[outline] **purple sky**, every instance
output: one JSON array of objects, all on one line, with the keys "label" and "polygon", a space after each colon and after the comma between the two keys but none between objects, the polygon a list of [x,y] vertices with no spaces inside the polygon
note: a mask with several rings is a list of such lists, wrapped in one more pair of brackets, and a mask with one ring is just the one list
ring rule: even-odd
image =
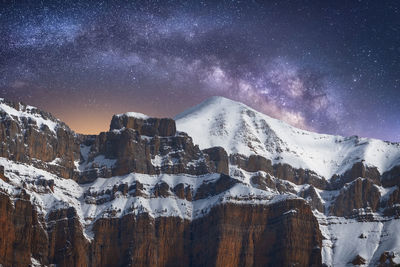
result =
[{"label": "purple sky", "polygon": [[0,97],[22,101],[52,112],[78,132],[93,133],[107,129],[112,114],[128,111],[136,111],[156,116],[173,116],[187,108],[211,96],[219,95],[243,102],[266,114],[302,128],[323,133],[365,136],[400,142],[400,31],[399,1],[336,1],[332,3],[317,1],[270,1],[266,2],[228,1],[217,4],[200,1],[142,2],[128,4],[122,1],[87,3],[81,2],[70,5],[62,1],[49,4],[19,1],[0,9],[0,60]]}]

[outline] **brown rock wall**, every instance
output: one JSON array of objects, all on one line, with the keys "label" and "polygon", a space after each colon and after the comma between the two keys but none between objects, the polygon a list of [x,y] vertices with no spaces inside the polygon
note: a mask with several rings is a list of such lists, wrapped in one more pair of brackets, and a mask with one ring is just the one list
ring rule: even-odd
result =
[{"label": "brown rock wall", "polygon": [[374,182],[367,178],[359,178],[354,181],[343,188],[331,207],[330,212],[332,215],[339,216],[349,216],[354,215],[354,210],[361,209],[371,209],[371,211],[375,211],[379,208],[380,198],[380,193],[379,189],[375,186]]},{"label": "brown rock wall", "polygon": [[3,266],[24,267],[28,266],[31,262],[31,256],[45,265],[52,264],[57,264],[57,266],[89,266],[90,262],[87,254],[89,246],[87,240],[83,237],[82,230],[79,221],[75,216],[70,216],[76,212],[72,209],[64,210],[59,210],[50,214],[49,221],[46,226],[44,219],[39,216],[35,208],[29,200],[29,196],[22,191],[20,197],[13,204],[8,195],[0,193],[0,262]]},{"label": "brown rock wall", "polygon": [[[36,109],[29,112],[46,119],[51,120],[58,125],[54,134],[46,125],[39,128],[36,122],[29,118],[10,116],[0,110],[0,157],[4,157],[16,161],[31,164],[40,168],[46,169],[64,178],[74,178],[74,161],[80,159],[79,152],[79,143],[74,133],[63,123],[55,119],[51,114]],[[22,104],[10,102],[5,103],[20,110],[25,110],[27,107]],[[50,163],[58,157],[60,160],[57,165],[52,166]]]},{"label": "brown rock wall", "polygon": [[32,256],[43,264],[57,264],[57,266],[290,266],[294,264],[301,266],[321,266],[321,237],[316,220],[307,204],[301,200],[288,200],[268,206],[226,204],[215,207],[205,216],[192,222],[175,217],[161,217],[154,219],[145,214],[136,216],[131,214],[121,218],[99,219],[93,226],[94,239],[90,244],[83,236],[82,229],[73,208],[57,210],[50,213],[47,218],[46,227],[42,227],[44,223],[28,200],[28,196],[23,194],[14,207],[7,195],[0,193],[0,222],[2,226],[0,233],[0,263],[6,266],[29,266]]},{"label": "brown rock wall", "polygon": [[176,125],[174,120],[169,118],[150,118],[146,119],[138,118],[126,115],[125,113],[121,115],[117,115],[113,116],[110,126],[110,131],[114,130],[118,130],[124,128],[130,128],[136,130],[139,134],[151,137],[158,136],[174,136],[176,133]]}]

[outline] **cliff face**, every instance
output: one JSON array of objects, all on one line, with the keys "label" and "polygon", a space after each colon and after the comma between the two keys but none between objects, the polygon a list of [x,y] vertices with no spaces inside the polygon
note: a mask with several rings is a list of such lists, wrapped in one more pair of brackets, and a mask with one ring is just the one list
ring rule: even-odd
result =
[{"label": "cliff face", "polygon": [[29,266],[31,263],[31,257],[37,260],[44,265],[52,263],[62,266],[89,266],[89,255],[87,255],[89,247],[89,243],[83,235],[83,229],[77,217],[74,209],[60,210],[53,212],[45,219],[39,215],[36,209],[31,203],[28,195],[23,190],[14,202],[6,194],[0,193],[0,222],[2,226],[0,233],[0,263],[6,266]]},{"label": "cliff face", "polygon": [[329,186],[329,182],[323,177],[318,176],[315,172],[309,170],[305,170],[301,168],[298,169],[293,167],[288,164],[272,164],[272,161],[262,156],[258,155],[252,155],[248,157],[238,154],[231,154],[229,158],[230,164],[238,166],[241,169],[249,172],[253,172],[262,171],[267,173],[275,177],[280,179],[289,181],[297,185],[308,184],[312,185],[320,189],[327,189]]},{"label": "cliff face", "polygon": [[92,182],[98,177],[108,177],[128,174],[133,172],[154,175],[163,173],[172,174],[179,174],[184,173],[194,175],[203,175],[209,173],[216,172],[228,174],[228,157],[225,151],[221,148],[213,148],[203,151],[200,150],[198,146],[194,145],[191,138],[185,133],[176,133],[175,126],[175,122],[171,119],[138,119],[125,115],[121,116],[114,116],[111,125],[111,131],[101,133],[97,136],[91,137],[86,137],[81,146],[86,152],[86,155],[82,155],[82,170],[78,178],[78,182],[83,183]]},{"label": "cliff face", "polygon": [[63,123],[55,118],[50,114],[24,104],[11,102],[0,99],[0,105],[4,108],[0,110],[0,157],[8,158],[12,160],[26,163],[49,170],[61,177],[70,178],[74,178],[74,161],[80,159],[79,150],[79,141],[74,133]]},{"label": "cliff face", "polygon": [[267,206],[236,206],[231,204],[220,206],[212,210],[209,215],[192,223],[193,242],[192,253],[192,263],[196,266],[290,266],[296,265],[303,266],[321,266],[321,236],[318,228],[318,224],[309,207],[301,200],[290,200]]},{"label": "cliff face", "polygon": [[[41,253],[44,247],[41,242],[37,242],[39,238],[33,238],[33,236],[40,236],[45,238],[45,235],[40,227],[37,227],[37,221],[34,222],[37,216],[29,200],[20,199],[15,202],[15,209],[7,195],[0,193],[0,222],[2,227],[0,233],[0,262],[6,266],[28,266],[31,262],[30,252],[35,250],[36,254]],[[39,232],[34,232],[34,230],[39,230]]]},{"label": "cliff face", "polygon": [[334,203],[331,207],[331,213],[337,216],[348,216],[352,215],[357,214],[359,209],[368,209],[372,211],[376,211],[379,207],[380,198],[381,196],[379,190],[370,179],[366,178],[358,178],[353,182],[349,184],[341,190],[339,195],[336,199]]},{"label": "cliff face", "polygon": [[321,266],[321,235],[318,228],[318,223],[311,211],[310,207],[301,200],[291,200],[266,206],[256,205],[252,206],[228,204],[214,207],[207,216],[191,221],[175,217],[165,217],[153,218],[145,214],[137,216],[127,215],[120,218],[97,220],[93,227],[94,239],[90,242],[84,238],[83,231],[73,208],[55,211],[50,214],[45,223],[38,218],[34,209],[28,200],[17,200],[14,208],[9,198],[1,193],[0,198],[1,215],[0,220],[5,231],[1,231],[0,248],[0,262],[6,266],[28,266],[31,262],[31,256],[43,264],[57,264],[57,266],[258,266]]},{"label": "cliff face", "polygon": [[128,114],[114,116],[111,122],[110,131],[101,133],[96,136],[78,135],[71,131],[68,126],[55,118],[50,114],[24,104],[1,100],[0,123],[0,156],[15,161],[27,163],[55,174],[60,177],[73,179],[80,183],[86,183],[94,181],[98,177],[108,177],[127,174],[132,172],[150,174],[168,173],[173,174],[186,173],[194,175],[200,175],[212,172],[219,172],[228,174],[228,161],[226,151],[213,149],[207,150],[203,153],[186,133],[177,133],[175,121],[171,119],[160,119],[144,117],[133,117]]},{"label": "cliff face", "polygon": [[66,209],[61,209],[51,212],[46,219],[48,242],[48,263],[55,263],[61,266],[76,266],[78,267],[89,266],[90,262],[89,256],[87,252],[90,248],[90,244],[84,235],[82,226],[74,208],[70,208]]},{"label": "cliff face", "polygon": [[175,136],[176,132],[176,125],[174,120],[169,118],[150,118],[142,114],[136,114],[127,113],[125,114],[117,115],[113,116],[110,126],[110,131],[123,129],[124,128],[128,128],[133,129],[141,135],[152,137],[157,136],[166,137],[171,136]]}]

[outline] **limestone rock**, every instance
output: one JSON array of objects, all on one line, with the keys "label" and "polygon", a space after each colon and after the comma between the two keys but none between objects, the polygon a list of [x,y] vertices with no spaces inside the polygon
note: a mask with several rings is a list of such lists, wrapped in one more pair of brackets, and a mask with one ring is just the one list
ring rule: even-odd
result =
[{"label": "limestone rock", "polygon": [[5,178],[4,170],[4,166],[0,166],[0,179],[6,182],[8,182],[8,178],[6,176]]},{"label": "limestone rock", "polygon": [[240,168],[246,171],[251,172],[263,171],[272,175],[273,173],[273,169],[271,161],[261,156],[257,155],[252,155],[248,157],[238,154],[234,154],[230,155],[230,162],[232,165],[236,165]]},{"label": "limestone rock", "polygon": [[213,164],[212,169],[216,171],[215,172],[224,174],[229,175],[229,161],[228,156],[225,150],[221,147],[213,147],[208,149],[202,150],[202,152],[208,155],[211,164]]},{"label": "limestone rock", "polygon": [[253,185],[258,188],[262,190],[269,190],[267,189],[275,190],[281,194],[286,193],[291,193],[296,194],[296,191],[291,184],[284,180],[279,179],[273,177],[268,174],[266,175],[258,173],[257,173],[251,177],[250,180]]},{"label": "limestone rock", "polygon": [[48,225],[47,229],[49,241],[49,250],[48,258],[50,263],[55,263],[61,266],[88,266],[90,262],[87,253],[89,249],[89,241],[84,237],[82,228],[75,210],[73,207],[66,209],[60,209],[49,214],[47,224]]},{"label": "limestone rock", "polygon": [[195,175],[200,175],[213,172],[228,173],[227,153],[221,148],[211,148],[203,152],[197,146],[193,144],[192,139],[184,133],[180,133],[169,137],[155,136],[153,137],[143,136],[136,130],[129,128],[124,128],[118,131],[104,132],[97,136],[88,138],[83,147],[89,151],[85,164],[86,168],[81,173],[78,180],[81,183],[93,182],[97,177],[109,177],[119,175],[124,175],[132,172],[148,174],[158,174],[162,173],[173,174],[185,173]]},{"label": "limestone rock", "polygon": [[[92,247],[91,257],[93,266],[189,266],[290,266],[294,265],[305,266],[321,266],[321,235],[319,231],[317,222],[308,206],[302,200],[292,200],[275,204],[271,206],[246,206],[229,204],[216,207],[206,216],[191,222],[171,217],[161,217],[154,219],[144,215],[137,216],[127,215],[120,219],[102,219],[96,222],[94,229],[95,237]],[[286,212],[296,209],[295,214]]]},{"label": "limestone rock", "polygon": [[371,167],[367,166],[362,162],[358,162],[354,164],[353,164],[352,168],[344,173],[344,174],[339,176],[337,175],[333,176],[331,180],[330,188],[331,190],[335,190],[339,189],[344,186],[344,184],[351,182],[358,178],[367,178],[375,184],[380,185],[381,185],[380,178],[381,176],[379,172],[376,167]]},{"label": "limestone rock", "polygon": [[156,184],[156,185],[154,189],[154,197],[168,197],[170,194],[169,185],[167,183],[163,182]]},{"label": "limestone rock", "polygon": [[176,133],[176,125],[174,119],[164,118],[147,118],[131,116],[127,112],[126,114],[116,115],[113,116],[110,126],[110,131],[114,130],[118,130],[124,128],[130,128],[136,130],[141,135],[152,137],[157,136],[164,136],[162,137],[170,136],[174,136]]},{"label": "limestone rock", "polygon": [[392,169],[382,174],[382,185],[385,187],[389,187],[396,186],[394,185],[400,186],[400,165],[393,167]]},{"label": "limestone rock", "polygon": [[2,229],[0,232],[0,263],[6,266],[14,266],[19,267],[30,265],[32,257],[39,261],[42,265],[56,264],[60,266],[89,266],[89,259],[87,254],[89,247],[88,241],[84,238],[81,226],[74,209],[60,210],[51,213],[47,222],[39,216],[35,208],[29,201],[29,195],[21,196],[13,205],[10,199],[7,195],[0,193],[0,222]]},{"label": "limestone rock", "polygon": [[307,201],[307,203],[309,203],[312,209],[315,209],[322,213],[324,213],[324,206],[319,195],[315,189],[311,184],[309,187],[304,190],[300,191],[299,195]]},{"label": "limestone rock", "polygon": [[236,165],[240,168],[246,171],[251,172],[255,172],[262,171],[267,173],[274,177],[292,182],[296,184],[310,184],[318,188],[322,189],[326,189],[328,186],[328,182],[324,178],[319,176],[313,172],[309,170],[299,169],[294,168],[287,164],[282,164],[280,163],[272,165],[271,161],[259,155],[252,155],[248,157],[238,154],[232,154],[229,158],[231,164]]},{"label": "limestone rock", "polygon": [[[55,118],[50,114],[28,106],[21,103],[16,103],[4,100],[0,100],[2,104],[6,105],[16,113],[20,112],[24,114],[23,116],[16,116],[0,111],[0,150],[0,157],[4,157],[12,160],[30,164],[50,171],[61,177],[70,178],[74,178],[74,161],[79,159],[79,145],[75,133],[69,129],[69,127]],[[51,125],[55,125],[53,129],[49,129],[48,124],[39,124],[40,121],[44,121]],[[57,160],[57,164],[52,163]]]},{"label": "limestone rock", "polygon": [[321,189],[325,189],[328,187],[328,183],[324,178],[319,176],[315,173],[313,171],[293,168],[293,167],[287,164],[283,164],[279,163],[279,164],[274,165],[274,176],[281,179],[287,180],[294,183],[299,185],[304,184],[308,184],[312,185],[317,188]]},{"label": "limestone rock", "polygon": [[394,263],[393,259],[395,258],[395,254],[393,252],[389,251],[385,251],[385,252],[381,254],[379,261],[379,267],[387,267],[398,266],[398,264]]},{"label": "limestone rock", "polygon": [[225,174],[221,174],[219,179],[217,181],[208,183],[203,183],[198,189],[194,198],[194,200],[197,200],[209,197],[210,196],[218,195],[218,194],[223,192],[229,189],[235,185],[238,181]]},{"label": "limestone rock", "polygon": [[379,189],[375,185],[373,181],[367,178],[359,178],[351,183],[346,185],[343,189],[341,189],[339,194],[335,201],[331,207],[330,212],[332,215],[339,216],[350,216],[355,214],[355,210],[362,209],[371,209],[371,211],[375,211],[379,208],[380,194]]},{"label": "limestone rock", "polygon": [[182,183],[180,183],[176,185],[173,190],[177,197],[181,199],[185,199],[189,201],[192,201],[192,196],[193,194],[191,189],[190,186],[186,186]]},{"label": "limestone rock", "polygon": [[356,266],[363,265],[366,263],[366,260],[362,257],[359,255],[357,255],[353,260],[351,263]]}]

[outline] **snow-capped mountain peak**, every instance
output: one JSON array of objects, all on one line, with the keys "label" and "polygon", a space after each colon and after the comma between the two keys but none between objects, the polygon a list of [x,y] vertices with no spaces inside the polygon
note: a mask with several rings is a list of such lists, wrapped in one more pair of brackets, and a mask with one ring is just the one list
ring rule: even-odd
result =
[{"label": "snow-capped mountain peak", "polygon": [[366,165],[375,166],[382,173],[400,163],[400,144],[385,142],[380,140],[355,137],[346,137],[315,133],[296,128],[282,121],[272,118],[241,103],[222,97],[211,97],[198,105],[189,109],[175,117],[178,130],[186,132],[193,137],[194,142],[202,149],[214,146],[222,146],[229,154],[238,153],[248,156],[256,153],[269,159],[274,163],[286,163],[298,168],[310,169],[329,180],[334,174],[342,174],[357,162],[364,161]]}]

